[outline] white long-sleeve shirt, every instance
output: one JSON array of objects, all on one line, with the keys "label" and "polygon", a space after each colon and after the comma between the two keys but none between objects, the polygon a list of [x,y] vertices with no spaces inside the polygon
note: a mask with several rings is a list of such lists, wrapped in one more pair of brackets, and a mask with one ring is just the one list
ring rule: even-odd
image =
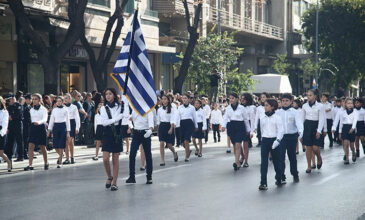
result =
[{"label": "white long-sleeve shirt", "polygon": [[144,117],[138,114],[137,112],[133,111],[131,115],[132,120],[134,125],[134,129],[137,130],[147,130],[151,128],[154,128],[154,113],[152,112],[149,113],[145,116]]},{"label": "white long-sleeve shirt", "polygon": [[[102,106],[100,110],[101,119],[101,123],[104,127],[107,126],[108,126],[114,123],[114,125],[118,125],[120,120],[124,119],[122,118],[124,117],[128,117],[129,113],[128,104],[124,103],[124,110],[122,113],[121,110],[122,106],[116,103],[115,106],[114,106],[111,108],[107,106]],[[109,119],[108,115],[106,111],[106,107],[108,107],[110,110],[110,114],[111,112],[112,119]]]},{"label": "white long-sleeve shirt", "polygon": [[167,106],[165,110],[163,106],[157,110],[157,125],[160,125],[161,122],[167,122],[171,124],[175,124],[176,122],[176,112],[177,110],[171,106],[171,111],[170,113],[166,112],[168,111]]},{"label": "white long-sleeve shirt", "polygon": [[275,138],[279,140],[280,140],[283,138],[284,132],[283,126],[282,119],[279,114],[275,113],[271,116],[270,117],[265,114],[260,116],[260,122],[261,136],[264,138]]},{"label": "white long-sleeve shirt", "polygon": [[228,122],[235,121],[243,121],[245,124],[246,132],[250,132],[251,130],[249,123],[248,115],[244,106],[243,106],[239,104],[238,105],[236,110],[233,110],[232,106],[230,104],[227,108],[224,116],[223,121],[222,127],[226,128]]},{"label": "white long-sleeve shirt", "polygon": [[256,107],[253,105],[249,105],[251,106],[246,106],[245,108],[248,115],[249,120],[251,129],[251,133],[253,133],[255,129],[255,123],[256,117],[255,113],[256,111]]},{"label": "white long-sleeve shirt", "polygon": [[312,105],[312,107],[309,106],[309,103],[305,103],[302,108],[302,116],[303,122],[306,120],[316,121],[320,122],[318,123],[317,132],[322,133],[322,131],[324,128],[326,121],[325,107],[320,103],[316,102]]},{"label": "white long-sleeve shirt", "polygon": [[299,133],[300,136],[302,136],[303,132],[303,122],[299,113],[300,112],[292,108],[291,108],[287,110],[281,109],[275,112],[281,117],[284,131],[284,134],[292,134]]},{"label": "white long-sleeve shirt", "polygon": [[223,121],[223,117],[222,112],[218,109],[216,110],[212,110],[211,115],[210,123],[213,124],[218,124],[222,125]]},{"label": "white long-sleeve shirt", "polygon": [[341,108],[342,107],[335,107],[337,106],[333,107],[331,113],[332,111],[332,119],[335,120],[337,113]]},{"label": "white long-sleeve shirt", "polygon": [[258,106],[257,108],[256,106],[256,111],[254,125],[254,129],[252,130],[256,130],[258,127],[259,120],[264,114],[265,116],[265,111],[264,106]]},{"label": "white long-sleeve shirt", "polygon": [[34,109],[36,108],[32,108],[30,109],[31,123],[38,123],[38,125],[47,123],[48,115],[47,109],[44,106],[40,105],[40,108],[37,110]]},{"label": "white long-sleeve shirt", "polygon": [[351,115],[350,113],[349,115],[345,109],[344,111],[342,111],[339,117],[340,117],[340,120],[339,133],[343,133],[342,132],[343,125],[352,125],[352,129],[356,129],[357,119],[358,121],[358,115],[356,111],[352,111]]},{"label": "white long-sleeve shirt", "polygon": [[325,111],[326,119],[333,119],[332,116],[332,108],[333,108],[331,103],[327,102],[326,103],[322,103],[323,107],[324,105]]},{"label": "white long-sleeve shirt", "polygon": [[211,109],[209,105],[205,105],[203,108],[204,112],[205,110],[206,119],[209,119],[211,115]]},{"label": "white long-sleeve shirt", "polygon": [[101,118],[101,117],[100,113],[96,114],[95,113],[94,124],[94,129],[96,133],[97,127],[98,125],[102,125]]},{"label": "white long-sleeve shirt", "polygon": [[0,111],[0,125],[1,127],[0,134],[2,137],[6,135],[8,127],[9,119],[9,114],[7,110],[3,109],[1,110]]},{"label": "white long-sleeve shirt", "polygon": [[358,114],[358,118],[357,121],[364,121],[365,124],[365,110],[364,108],[360,108],[360,110],[359,110],[355,108],[354,111]]},{"label": "white long-sleeve shirt", "polygon": [[66,123],[66,129],[69,133],[70,129],[71,131],[70,127],[70,123],[69,114],[68,110],[64,107],[61,108],[57,107],[52,110],[52,111],[48,128],[50,130],[54,129],[53,128],[55,123]]},{"label": "white long-sleeve shirt", "polygon": [[343,111],[346,111],[342,108],[338,109],[340,110],[337,110],[336,116],[334,121],[333,122],[332,131],[336,131],[338,124],[339,126],[340,120],[340,115],[341,115]]},{"label": "white long-sleeve shirt", "polygon": [[207,123],[205,111],[203,109],[199,108],[196,112],[197,118],[197,123],[203,123],[202,131],[203,130],[207,130]]},{"label": "white long-sleeve shirt", "polygon": [[65,107],[69,112],[69,119],[71,120],[75,120],[76,125],[75,130],[78,131],[79,131],[81,125],[80,121],[80,117],[79,110],[78,110],[76,105],[72,104],[68,105],[70,106],[65,105]]},{"label": "white long-sleeve shirt", "polygon": [[180,120],[184,120],[188,119],[192,120],[195,126],[195,128],[198,128],[197,119],[197,117],[195,107],[189,104],[186,108],[185,105],[183,105],[179,106],[178,110],[179,118]]}]

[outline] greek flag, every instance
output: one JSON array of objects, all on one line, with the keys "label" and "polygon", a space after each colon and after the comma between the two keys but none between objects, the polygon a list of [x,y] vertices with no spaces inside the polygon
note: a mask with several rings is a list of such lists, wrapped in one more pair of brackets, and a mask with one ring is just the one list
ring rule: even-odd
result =
[{"label": "greek flag", "polygon": [[138,10],[136,10],[130,29],[127,35],[118,58],[114,67],[113,71],[110,75],[116,82],[119,87],[125,94],[134,110],[140,115],[145,116],[154,109],[157,103],[157,99],[151,67],[148,56],[148,54],[140,25],[138,19]]}]

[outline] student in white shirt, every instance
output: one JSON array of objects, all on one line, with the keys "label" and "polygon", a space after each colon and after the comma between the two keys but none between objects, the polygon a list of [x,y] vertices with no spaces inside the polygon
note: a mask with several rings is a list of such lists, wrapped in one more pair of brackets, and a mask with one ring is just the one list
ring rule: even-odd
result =
[{"label": "student in white shirt", "polygon": [[[129,154],[130,144],[129,138],[131,137],[131,133],[132,123],[130,119],[130,116],[132,112],[132,110],[129,106],[128,108],[129,114],[126,114],[126,118],[125,116],[122,120],[121,127],[121,135],[124,140],[126,144],[126,152],[127,156]],[[121,101],[124,106],[124,103],[129,103],[129,101],[125,95],[122,95]]]},{"label": "student in white shirt", "polygon": [[181,142],[182,140],[183,144],[183,145],[185,149],[185,162],[189,162],[189,158],[191,153],[190,147],[191,137],[194,131],[198,129],[197,119],[196,112],[195,108],[191,105],[189,103],[189,99],[187,94],[186,94],[182,96],[183,103],[184,104],[179,106],[178,111],[178,117],[180,120]]},{"label": "student in white shirt", "polygon": [[[293,110],[294,108],[298,113],[301,117],[302,113],[302,103],[300,99],[295,99],[292,103]],[[300,142],[298,139],[296,149],[296,154],[299,154],[299,142]],[[305,147],[306,146],[302,145],[302,151],[305,152],[306,150],[305,151]],[[302,118],[301,119],[302,121]]]},{"label": "student in white shirt", "polygon": [[[235,159],[235,163],[233,163],[234,170],[237,171],[241,167],[241,163],[240,159],[242,146],[240,145],[245,139],[250,132],[250,127],[249,122],[248,115],[244,107],[239,104],[239,98],[237,93],[231,93],[229,97],[231,105],[226,109],[225,116],[223,122],[222,129],[223,133],[227,127],[227,133],[229,133],[231,141],[234,146]],[[230,122],[229,126],[227,126],[227,122]]]},{"label": "student in white shirt", "polygon": [[32,103],[33,107],[30,109],[31,123],[29,135],[29,147],[28,151],[29,157],[29,164],[24,170],[26,171],[34,169],[32,165],[34,154],[34,149],[36,145],[39,145],[43,155],[44,163],[44,169],[48,171],[49,165],[47,159],[47,153],[46,149],[47,139],[47,134],[46,125],[48,117],[48,113],[46,108],[42,105],[41,100],[42,96],[38,93],[32,94]]},{"label": "student in white shirt", "polygon": [[342,106],[341,99],[337,99],[333,108],[332,113],[333,123],[332,128],[335,128],[331,130],[334,135],[334,141],[338,143],[339,144],[341,144],[341,140],[340,142],[338,138],[339,126],[339,120],[337,118],[338,112],[343,110]]},{"label": "student in white shirt", "polygon": [[146,159],[146,166],[147,180],[146,184],[152,184],[152,178],[153,166],[151,148],[151,138],[152,132],[154,128],[154,115],[153,111],[148,113],[144,116],[139,115],[139,113],[132,111],[131,117],[133,124],[133,136],[132,140],[130,153],[129,158],[129,177],[126,181],[126,183],[136,183],[135,176],[135,160],[138,149],[142,145]]},{"label": "student in white shirt", "polygon": [[[77,106],[71,103],[72,102],[72,98],[70,94],[66,93],[64,96],[64,101],[65,107],[69,112],[70,125],[71,127],[70,134],[70,138],[68,138],[66,147],[65,151],[66,155],[66,159],[63,163],[64,165],[71,164],[69,163],[74,164],[74,141],[75,137],[79,132],[81,124],[80,121],[80,117],[79,112]],[[70,153],[71,155],[71,162],[70,159]]]},{"label": "student in white shirt", "polygon": [[59,158],[57,162],[58,164],[57,168],[61,168],[63,152],[66,147],[66,142],[67,140],[70,136],[70,125],[69,114],[68,110],[64,107],[63,102],[64,102],[63,97],[59,96],[56,99],[56,107],[52,111],[48,128],[48,134],[49,136],[51,131],[53,135],[53,146],[58,154]]},{"label": "student in white shirt", "polygon": [[339,138],[343,141],[343,145],[345,153],[345,160],[344,164],[347,165],[349,164],[349,148],[351,148],[352,154],[352,161],[355,162],[356,160],[356,154],[354,146],[354,144],[356,136],[356,126],[358,118],[358,114],[353,108],[353,101],[350,97],[345,100],[345,111],[340,112],[340,121]]},{"label": "student in white shirt", "polygon": [[[207,131],[207,125],[206,114],[202,107],[202,101],[198,99],[196,101],[195,99],[194,106],[196,111],[198,127],[198,130],[195,130],[192,136],[193,138],[193,143],[196,149],[195,154],[196,156],[201,157],[202,157],[202,139],[204,138],[205,134]],[[199,150],[196,141],[197,138],[199,142]]]},{"label": "student in white shirt", "polygon": [[300,140],[302,138],[303,132],[303,124],[300,113],[298,111],[291,107],[292,100],[293,98],[291,94],[286,93],[282,95],[281,104],[282,102],[282,108],[276,112],[281,118],[283,123],[284,135],[280,143],[281,148],[282,166],[283,175],[282,178],[282,183],[286,183],[285,168],[285,156],[287,152],[290,163],[290,171],[294,179],[294,182],[299,182],[299,178],[298,173],[297,166],[296,149],[298,141],[298,135]]},{"label": "student in white shirt", "polygon": [[253,136],[254,132],[255,112],[256,107],[253,104],[253,100],[252,95],[248,93],[244,93],[241,97],[241,103],[244,107],[245,108],[248,115],[249,122],[251,130],[249,135],[245,135],[244,141],[244,145],[242,153],[243,155],[244,162],[243,166],[245,167],[249,167],[248,162],[249,148],[253,147],[252,146],[252,142],[251,140]]},{"label": "student in white shirt", "polygon": [[103,125],[102,125],[100,112],[101,108],[103,105],[103,103],[99,103],[95,112],[94,125],[95,136],[96,144],[96,153],[95,157],[91,158],[94,160],[98,160],[99,159],[98,154],[99,156],[99,150],[102,143],[103,133]]},{"label": "student in white shirt", "polygon": [[0,96],[0,157],[1,157],[7,162],[8,166],[8,172],[11,172],[12,170],[12,165],[11,161],[4,152],[5,146],[6,148],[7,134],[9,119],[9,114],[6,108],[6,103],[4,99]]},{"label": "student in white shirt", "polygon": [[209,142],[208,141],[209,128],[211,112],[211,109],[209,105],[209,101],[207,97],[203,98],[202,99],[202,105],[203,109],[205,112],[207,128],[206,132],[204,133],[205,139],[205,143]]},{"label": "student in white shirt", "polygon": [[318,92],[312,89],[307,92],[308,102],[303,105],[302,112],[302,119],[304,122],[304,129],[303,133],[302,144],[306,146],[306,155],[308,167],[307,168],[306,173],[311,173],[312,168],[311,164],[312,154],[313,152],[317,157],[317,168],[320,169],[323,163],[322,158],[320,154],[320,147],[322,144],[324,138],[322,133],[324,132],[324,127],[326,122],[326,118],[324,106],[320,103],[317,102]]},{"label": "student in white shirt", "polygon": [[[102,149],[103,153],[103,161],[106,173],[108,177],[105,187],[114,191],[118,190],[117,183],[119,168],[119,156],[123,149],[123,143],[122,138],[120,135],[120,125],[122,118],[128,114],[128,107],[126,104],[122,105],[118,102],[118,99],[116,91],[114,88],[108,88],[103,92],[104,100],[104,106],[101,107],[100,111],[101,119],[101,123],[103,126]],[[110,158],[110,154],[112,153],[113,177],[111,173]]]},{"label": "student in white shirt", "polygon": [[[331,103],[329,101],[328,103],[329,95],[328,93],[322,93],[321,100],[321,101],[325,108],[326,119],[327,125],[328,128],[332,128],[333,123],[332,112],[333,107]],[[332,132],[328,132],[328,137],[330,142],[329,147],[333,147],[333,139]]]},{"label": "student in white shirt", "polygon": [[214,142],[217,143],[217,135],[218,137],[218,142],[220,142],[220,137],[221,139],[220,132],[220,126],[222,125],[223,121],[223,117],[222,113],[219,109],[218,107],[218,103],[214,103],[213,105],[213,109],[211,113],[211,117],[210,121],[212,128],[213,132]]},{"label": "student in white shirt", "polygon": [[284,132],[283,128],[282,119],[279,114],[275,113],[278,107],[278,102],[274,99],[267,99],[264,104],[265,113],[259,117],[260,122],[262,139],[261,152],[261,179],[260,183],[259,190],[267,190],[267,183],[268,161],[269,153],[271,153],[275,171],[276,186],[282,186],[282,178],[283,172],[282,168],[281,148],[280,144],[283,137]]},{"label": "student in white shirt", "polygon": [[257,132],[258,143],[257,147],[260,147],[261,145],[261,134],[260,123],[259,121],[260,117],[264,115],[265,113],[264,104],[266,100],[269,96],[269,95],[265,92],[260,95],[260,107],[259,105],[256,109],[255,120],[255,132]]},{"label": "student in white shirt", "polygon": [[355,110],[353,111],[356,111],[358,115],[358,118],[356,128],[356,138],[355,142],[356,150],[356,157],[359,157],[360,155],[360,140],[363,147],[364,153],[365,155],[365,110],[363,107],[363,101],[361,98],[357,98],[356,100],[355,98]]},{"label": "student in white shirt", "polygon": [[178,161],[178,157],[177,153],[174,148],[175,136],[174,130],[176,121],[176,113],[177,109],[173,108],[167,95],[163,95],[161,98],[162,100],[162,104],[160,108],[158,108],[157,113],[158,136],[159,137],[160,145],[160,149],[161,161],[160,166],[165,166],[165,144],[170,149],[173,154],[174,158],[174,161],[177,162]]}]

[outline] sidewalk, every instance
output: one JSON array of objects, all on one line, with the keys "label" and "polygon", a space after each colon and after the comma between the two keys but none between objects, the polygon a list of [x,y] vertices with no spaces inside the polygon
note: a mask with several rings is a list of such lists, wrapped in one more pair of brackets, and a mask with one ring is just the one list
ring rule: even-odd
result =
[{"label": "sidewalk", "polygon": [[[33,160],[34,171],[24,171],[24,167],[28,166],[28,160],[24,160],[23,162],[13,162],[13,169],[11,173],[7,172],[7,163],[0,163],[0,178],[16,174],[28,172],[35,172],[44,171],[44,167],[43,156],[37,152],[35,152],[36,159]],[[95,156],[95,147],[89,148],[86,146],[75,146],[75,154],[74,156],[75,160],[75,164],[65,165],[62,168],[62,169],[85,165],[93,164],[102,162],[102,153],[100,149],[98,162],[91,159]],[[227,138],[226,133],[221,133],[221,142],[214,144],[212,131],[209,134],[209,140],[207,144],[203,144],[203,148],[212,147],[227,147]],[[49,170],[56,169],[57,164],[58,154],[53,150],[48,152],[48,163],[50,163]],[[151,143],[152,149],[153,154],[159,154],[159,144],[158,137],[154,136]],[[182,152],[179,153],[180,159],[184,159],[183,154],[184,149],[181,145],[179,148],[175,148],[177,152]],[[124,152],[122,152],[120,156],[120,160],[128,159],[129,155],[125,155],[126,147],[124,144]],[[253,145],[256,146],[257,140],[255,137],[253,140]],[[168,149],[166,149],[166,154],[170,153]],[[191,142],[191,148],[193,151],[193,145]],[[65,158],[64,156],[63,160],[64,162]],[[139,154],[136,155],[139,157]]]}]

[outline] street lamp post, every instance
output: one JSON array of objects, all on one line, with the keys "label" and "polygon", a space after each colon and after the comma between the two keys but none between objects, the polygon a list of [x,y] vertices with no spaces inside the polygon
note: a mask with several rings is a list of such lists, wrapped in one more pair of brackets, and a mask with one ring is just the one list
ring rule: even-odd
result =
[{"label": "street lamp post", "polygon": [[316,74],[315,76],[316,80],[317,88],[319,88],[319,81],[318,64],[318,46],[319,48],[318,42],[319,44],[318,39],[318,30],[319,16],[319,12],[318,14],[319,8],[319,0],[317,0],[316,7],[316,28],[315,32],[316,30],[315,36],[316,34],[315,51],[315,58],[316,70]]}]

